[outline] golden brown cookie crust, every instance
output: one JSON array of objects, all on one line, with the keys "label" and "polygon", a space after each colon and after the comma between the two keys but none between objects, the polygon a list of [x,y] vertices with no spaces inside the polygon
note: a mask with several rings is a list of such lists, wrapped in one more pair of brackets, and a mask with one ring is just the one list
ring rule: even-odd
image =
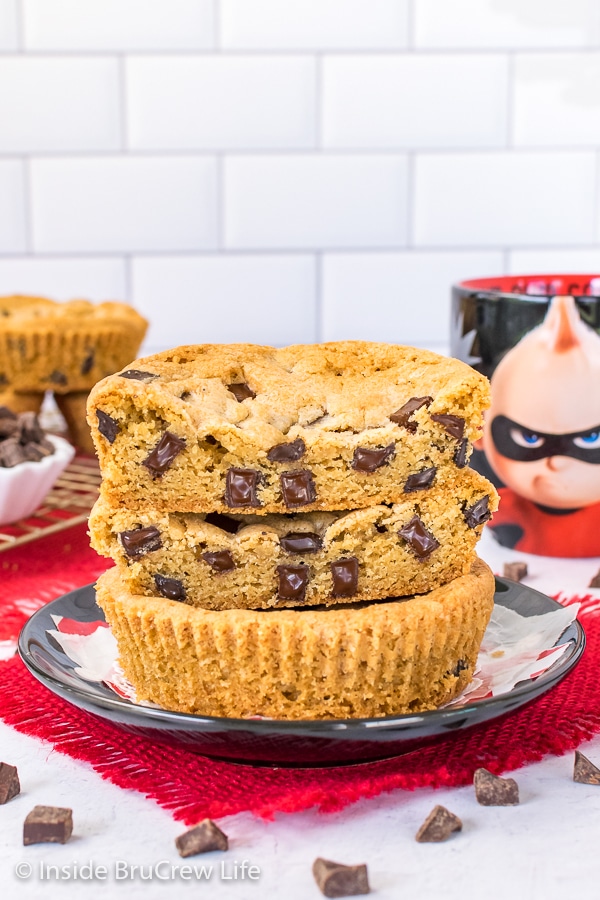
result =
[{"label": "golden brown cookie crust", "polygon": [[494,578],[487,565],[477,558],[470,572],[429,593],[403,600],[314,609],[257,611],[251,610],[206,611],[173,601],[130,594],[123,585],[116,568],[102,574],[97,585],[97,598],[117,639],[121,666],[136,689],[138,700],[151,700],[166,708],[195,714],[245,718],[258,715],[284,719],[310,719],[375,717],[431,710],[455,697],[472,677],[481,640],[493,606]]},{"label": "golden brown cookie crust", "polygon": [[[101,465],[107,499],[142,510],[150,497],[155,510],[184,512],[234,511],[259,514],[314,510],[353,509],[402,500],[412,482],[451,480],[468,459],[471,442],[480,436],[483,410],[489,405],[489,382],[467,365],[426,351],[395,345],[353,341],[314,345],[298,345],[281,349],[251,345],[203,345],[179,348],[131,363],[134,377],[111,376],[94,387],[88,403],[88,419]],[[398,413],[414,400],[424,401],[408,414]]]}]

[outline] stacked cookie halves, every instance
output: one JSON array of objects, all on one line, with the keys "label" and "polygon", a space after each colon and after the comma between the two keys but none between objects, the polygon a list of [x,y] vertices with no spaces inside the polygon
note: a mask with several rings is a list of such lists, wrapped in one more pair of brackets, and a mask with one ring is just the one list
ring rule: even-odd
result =
[{"label": "stacked cookie halves", "polygon": [[498,505],[493,485],[469,468],[470,442],[478,437],[489,396],[488,381],[460,362],[411,348],[358,341],[279,348],[246,345],[207,345],[183,347],[135,362],[130,369],[100,381],[89,397],[88,416],[103,475],[102,493],[89,521],[93,547],[117,563],[98,583],[97,596],[118,640],[121,663],[139,696],[172,709],[209,715],[302,718],[377,716],[433,708],[456,694],[469,681],[493,602],[493,577],[474,552],[483,525]]}]

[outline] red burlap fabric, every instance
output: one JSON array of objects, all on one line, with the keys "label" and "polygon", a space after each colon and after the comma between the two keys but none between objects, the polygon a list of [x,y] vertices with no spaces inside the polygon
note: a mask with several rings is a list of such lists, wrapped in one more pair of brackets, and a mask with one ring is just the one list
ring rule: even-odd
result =
[{"label": "red burlap fabric", "polygon": [[[472,781],[474,769],[482,765],[496,773],[511,770],[549,755],[565,753],[600,731],[600,616],[584,606],[583,618],[589,643],[581,663],[560,685],[522,710],[496,722],[479,726],[435,745],[395,759],[349,767],[318,769],[270,769],[213,761],[182,749],[175,751],[123,733],[105,721],[83,713],[53,695],[31,677],[17,657],[0,663],[0,717],[19,731],[47,740],[59,751],[91,764],[101,776],[124,788],[136,789],[171,811],[174,817],[190,825],[205,817],[216,818],[246,810],[268,818],[281,811],[290,812],[316,807],[325,812],[337,810],[360,799],[396,789],[466,785]],[[84,527],[0,555],[0,641],[15,636],[28,615],[43,603],[71,589],[92,581],[107,565],[89,549]]]}]

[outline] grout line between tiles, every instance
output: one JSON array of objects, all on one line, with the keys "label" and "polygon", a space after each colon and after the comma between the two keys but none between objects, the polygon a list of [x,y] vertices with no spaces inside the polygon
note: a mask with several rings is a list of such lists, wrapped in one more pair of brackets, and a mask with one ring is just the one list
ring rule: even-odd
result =
[{"label": "grout line between tiles", "polygon": [[315,341],[320,344],[323,340],[324,323],[323,320],[324,307],[323,286],[322,268],[323,262],[323,255],[320,251],[315,254]]},{"label": "grout line between tiles", "polygon": [[26,158],[22,160],[23,170],[23,209],[26,255],[30,256],[34,253],[33,238],[33,198],[31,170],[31,161]]}]

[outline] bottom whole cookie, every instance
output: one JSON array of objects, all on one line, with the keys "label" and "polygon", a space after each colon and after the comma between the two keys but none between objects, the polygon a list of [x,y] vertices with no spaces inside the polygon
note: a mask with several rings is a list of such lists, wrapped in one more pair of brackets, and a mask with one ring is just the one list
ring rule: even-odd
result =
[{"label": "bottom whole cookie", "polygon": [[173,601],[128,593],[115,568],[101,575],[97,585],[97,598],[116,637],[122,669],[134,686],[139,700],[150,700],[168,709],[196,714],[232,717],[263,716],[282,719],[367,718],[433,709],[455,697],[472,678],[479,647],[493,607],[494,578],[486,564],[477,558],[470,573],[422,596],[326,608],[268,610],[203,610]]}]

